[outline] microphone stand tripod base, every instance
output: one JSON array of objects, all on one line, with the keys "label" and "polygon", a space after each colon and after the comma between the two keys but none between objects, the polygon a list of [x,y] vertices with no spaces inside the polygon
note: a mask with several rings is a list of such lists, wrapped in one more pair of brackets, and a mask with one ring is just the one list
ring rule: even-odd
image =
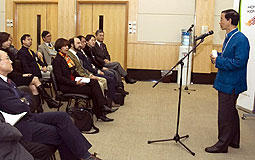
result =
[{"label": "microphone stand tripod base", "polygon": [[191,93],[188,91],[197,91],[194,89],[189,89],[188,86],[185,86],[184,90],[189,94]]},{"label": "microphone stand tripod base", "polygon": [[[186,86],[182,89],[185,91],[189,94],[190,94],[190,91],[197,91],[194,89],[189,89],[188,86]],[[180,88],[175,88],[174,91],[179,91]]]},{"label": "microphone stand tripod base", "polygon": [[169,139],[158,140],[148,141],[148,144],[159,142],[174,141],[177,143],[178,142],[187,150],[194,156],[195,156],[195,153],[190,150],[187,146],[180,141],[181,139],[185,138],[189,138],[189,135],[181,136],[181,138],[178,134],[173,137],[175,138]]}]

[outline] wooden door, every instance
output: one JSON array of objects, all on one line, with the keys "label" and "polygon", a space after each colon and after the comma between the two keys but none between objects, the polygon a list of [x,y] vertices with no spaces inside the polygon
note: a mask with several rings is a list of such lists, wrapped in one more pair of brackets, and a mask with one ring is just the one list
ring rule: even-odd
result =
[{"label": "wooden door", "polygon": [[106,43],[108,50],[111,56],[112,61],[120,62],[123,67],[126,67],[127,37],[127,32],[126,28],[127,24],[127,4],[125,3],[116,4],[114,3],[106,4],[108,3],[97,3],[91,4],[85,3],[79,5],[78,18],[77,33],[85,36],[88,34],[95,34],[95,31],[99,29],[99,17],[101,16],[103,20],[103,29],[105,34],[105,38],[104,42]]},{"label": "wooden door", "polygon": [[91,4],[83,4],[81,5],[80,5],[78,19],[77,31],[77,35],[81,35],[80,34],[84,36],[84,37],[88,34],[93,34],[96,32],[93,29],[93,5]]},{"label": "wooden door", "polygon": [[16,5],[16,16],[17,14],[16,24],[14,24],[14,43],[18,50],[19,49],[21,48],[21,44],[20,39],[22,35],[27,33],[31,35],[33,42],[31,49],[34,51],[37,51],[37,46],[39,42],[43,42],[41,37],[41,33],[43,30],[47,30],[51,32],[53,40],[54,42],[57,38],[57,28],[58,30],[57,21],[57,16],[58,18],[57,11],[57,4],[26,4],[28,3],[22,4],[22,3]]}]

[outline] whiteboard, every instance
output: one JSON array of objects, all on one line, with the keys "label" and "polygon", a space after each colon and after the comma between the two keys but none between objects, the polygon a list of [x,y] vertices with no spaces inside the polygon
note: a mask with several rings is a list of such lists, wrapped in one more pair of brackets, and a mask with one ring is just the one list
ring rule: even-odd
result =
[{"label": "whiteboard", "polygon": [[181,42],[181,29],[187,29],[192,25],[190,24],[194,24],[194,15],[157,15],[139,14],[138,17],[138,32],[137,30],[138,36],[138,41],[159,42]]},{"label": "whiteboard", "polygon": [[177,0],[179,1],[173,0],[139,0],[139,8],[138,13],[142,13],[161,14],[175,14],[179,15],[186,14],[194,14],[195,10],[195,0]]},{"label": "whiteboard", "polygon": [[195,11],[195,0],[177,0],[179,1],[173,0],[139,0],[137,25],[137,29],[138,41],[155,42],[181,42],[181,29],[187,29],[194,23]]}]

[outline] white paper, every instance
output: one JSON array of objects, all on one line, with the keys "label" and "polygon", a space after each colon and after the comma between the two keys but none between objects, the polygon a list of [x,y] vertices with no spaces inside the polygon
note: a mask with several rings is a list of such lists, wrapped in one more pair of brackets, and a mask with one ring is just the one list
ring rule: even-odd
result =
[{"label": "white paper", "polygon": [[212,55],[213,57],[217,57],[218,55],[216,50],[212,50]]},{"label": "white paper", "polygon": [[75,81],[77,81],[81,80],[82,83],[89,83],[90,82],[90,78],[81,77],[77,77],[76,76]]},{"label": "white paper", "polygon": [[19,114],[16,114],[16,115],[3,112],[4,111],[0,111],[2,114],[5,120],[5,122],[9,123],[10,124],[13,126],[23,117],[27,114],[27,112],[23,112]]}]

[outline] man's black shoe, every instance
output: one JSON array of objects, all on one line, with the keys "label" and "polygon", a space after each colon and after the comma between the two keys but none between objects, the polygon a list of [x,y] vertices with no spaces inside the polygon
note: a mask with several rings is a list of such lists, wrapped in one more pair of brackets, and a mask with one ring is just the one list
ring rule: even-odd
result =
[{"label": "man's black shoe", "polygon": [[206,146],[205,151],[209,153],[227,153],[228,151],[227,147],[226,149],[221,149],[217,147],[214,145],[215,146],[207,147]]},{"label": "man's black shoe", "polygon": [[129,76],[125,76],[124,78],[126,83],[129,84],[133,84],[137,82],[136,80],[129,78],[127,77]]},{"label": "man's black shoe", "polygon": [[136,80],[132,79],[125,79],[125,82],[129,84],[133,84],[137,82]]},{"label": "man's black shoe", "polygon": [[97,117],[97,122],[99,119],[102,120],[104,122],[112,122],[114,119],[109,118],[104,115],[100,115],[102,116]]}]

